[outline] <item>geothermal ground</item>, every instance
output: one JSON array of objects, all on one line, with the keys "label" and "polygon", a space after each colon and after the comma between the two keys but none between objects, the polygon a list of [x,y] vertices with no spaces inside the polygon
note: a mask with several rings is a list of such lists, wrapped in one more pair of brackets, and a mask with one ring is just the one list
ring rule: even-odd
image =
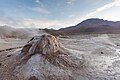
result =
[{"label": "geothermal ground", "polygon": [[[28,39],[22,40],[24,39],[0,39],[0,51],[1,49],[0,56],[0,80],[120,80],[120,34],[91,34],[89,35],[83,35],[71,36],[66,38],[62,38],[58,37],[57,39],[58,41],[64,48],[69,53],[65,54],[60,54],[58,58],[58,64],[54,64],[48,61],[47,61],[40,55],[39,54],[33,55],[24,63],[21,63],[21,61],[20,57],[22,46],[23,46],[27,43]],[[63,63],[65,62],[66,60],[66,63]],[[13,49],[8,49],[11,48]]]}]

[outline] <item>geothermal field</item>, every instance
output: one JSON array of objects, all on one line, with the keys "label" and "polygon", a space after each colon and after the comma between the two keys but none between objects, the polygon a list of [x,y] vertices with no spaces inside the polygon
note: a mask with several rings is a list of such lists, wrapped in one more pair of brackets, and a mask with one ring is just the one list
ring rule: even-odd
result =
[{"label": "geothermal field", "polygon": [[33,37],[29,37],[25,39],[15,38],[7,38],[2,36],[0,40],[0,80],[120,80],[120,34],[93,34],[75,35],[69,36],[62,38],[61,36],[55,37],[44,32],[42,32]]},{"label": "geothermal field", "polygon": [[0,0],[0,80],[120,80],[120,0]]}]

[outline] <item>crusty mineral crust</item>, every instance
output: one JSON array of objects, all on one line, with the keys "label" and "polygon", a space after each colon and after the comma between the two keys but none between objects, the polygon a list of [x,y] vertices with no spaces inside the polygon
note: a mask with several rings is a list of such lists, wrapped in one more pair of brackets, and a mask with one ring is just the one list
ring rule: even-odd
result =
[{"label": "crusty mineral crust", "polygon": [[[43,35],[41,36],[33,37],[32,39],[28,41],[28,42],[23,48],[21,51],[22,57],[20,59],[20,63],[16,68],[15,73],[16,71],[19,78],[19,79],[23,79],[24,78],[25,80],[29,79],[33,76],[34,76],[40,80],[73,80],[72,74],[71,72],[77,69],[82,69],[83,66],[85,61],[81,54],[78,54],[81,56],[77,57],[76,56],[76,52],[74,56],[73,53],[69,52],[69,50],[68,50],[63,46],[58,41],[54,36],[50,35]],[[41,76],[44,75],[44,77]]]},{"label": "crusty mineral crust", "polygon": [[59,53],[60,55],[60,51],[62,54],[62,49],[60,49],[60,45],[55,37],[51,35],[41,35],[43,36],[38,36],[34,37],[28,41],[26,45],[22,48],[21,53],[22,57],[21,61],[22,59],[21,63],[23,60],[23,62],[27,60],[33,55],[38,54],[42,54],[45,58],[49,60],[56,56],[58,56]]},{"label": "crusty mineral crust", "polygon": [[59,51],[59,46],[57,40],[54,36],[50,35],[44,35],[38,38],[35,37],[33,38],[29,41],[28,42],[23,48],[22,51],[24,53],[28,53],[29,52],[31,54],[39,53],[42,54],[48,54],[57,53],[55,52]]}]

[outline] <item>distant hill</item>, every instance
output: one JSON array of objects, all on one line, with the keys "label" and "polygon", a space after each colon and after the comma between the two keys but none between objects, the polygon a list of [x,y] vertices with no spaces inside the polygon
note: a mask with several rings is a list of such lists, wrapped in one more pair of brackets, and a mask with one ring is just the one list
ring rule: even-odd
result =
[{"label": "distant hill", "polygon": [[71,27],[64,28],[57,30],[51,30],[53,31],[49,30],[53,33],[56,34],[80,34],[95,33],[120,33],[120,21],[115,21],[117,22],[105,20],[96,18],[90,18],[92,19],[88,19],[84,21],[83,21],[80,23],[74,26],[69,26]]},{"label": "distant hill", "polygon": [[87,33],[116,33],[120,31],[120,21],[115,22],[113,21],[109,21],[101,19],[95,18],[91,18],[93,19],[88,19],[80,23],[75,26],[73,26],[65,28],[58,30],[58,32],[61,32],[67,34],[72,34]]}]

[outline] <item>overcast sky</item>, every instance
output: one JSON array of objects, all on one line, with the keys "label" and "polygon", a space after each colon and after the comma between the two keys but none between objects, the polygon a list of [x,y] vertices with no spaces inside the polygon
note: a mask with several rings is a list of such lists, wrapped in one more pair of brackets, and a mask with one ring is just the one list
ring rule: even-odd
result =
[{"label": "overcast sky", "polygon": [[91,18],[98,18],[108,20],[116,21],[120,21],[120,0],[0,0],[0,25],[6,25],[14,27],[30,27],[35,28],[33,27],[46,28],[53,28],[57,29],[59,28],[66,27],[70,26],[75,25],[86,19]]}]

